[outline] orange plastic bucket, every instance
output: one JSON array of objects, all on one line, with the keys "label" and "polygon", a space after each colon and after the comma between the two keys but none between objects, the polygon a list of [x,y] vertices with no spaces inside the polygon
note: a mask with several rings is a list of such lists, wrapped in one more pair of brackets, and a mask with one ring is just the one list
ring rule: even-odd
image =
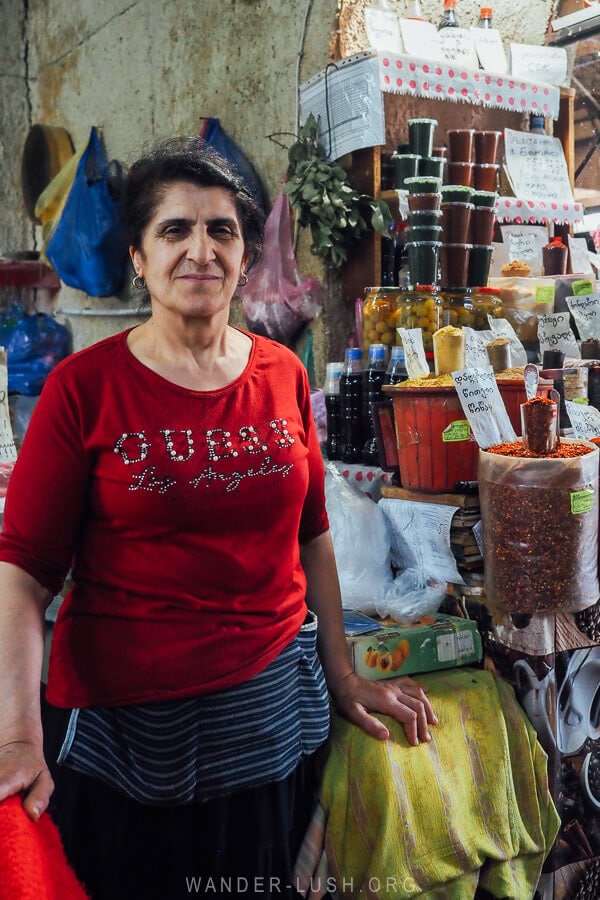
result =
[{"label": "orange plastic bucket", "polygon": [[409,387],[391,385],[384,388],[386,394],[392,396],[401,485],[407,489],[429,492],[452,492],[457,482],[477,480],[478,446],[472,435],[455,389],[451,386]]}]

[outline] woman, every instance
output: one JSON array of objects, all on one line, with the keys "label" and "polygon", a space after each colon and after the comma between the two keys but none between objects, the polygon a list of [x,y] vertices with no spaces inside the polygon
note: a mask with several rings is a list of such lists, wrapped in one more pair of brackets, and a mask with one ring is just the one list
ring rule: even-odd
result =
[{"label": "woman", "polygon": [[193,139],[173,139],[132,165],[127,177],[125,211],[136,284],[146,284],[152,311],[146,323],[71,356],[51,373],[32,419],[8,488],[0,554],[0,798],[22,791],[25,809],[36,820],[50,801],[54,783],[45,760],[38,695],[43,646],[43,612],[72,566],[73,587],[62,605],[55,629],[49,666],[46,759],[59,762],[51,810],[61,829],[68,856],[94,900],[213,894],[220,879],[247,878],[246,894],[293,896],[289,874],[315,799],[314,753],[328,734],[328,691],[339,710],[373,737],[387,739],[389,730],[371,713],[382,712],[403,723],[410,743],[427,740],[435,715],[422,689],[408,678],[385,684],[365,682],[353,674],[345,645],[338,585],[324,502],[322,461],[311,414],[308,380],[296,357],[284,347],[227,325],[232,297],[260,251],[262,216],[227,163]]}]

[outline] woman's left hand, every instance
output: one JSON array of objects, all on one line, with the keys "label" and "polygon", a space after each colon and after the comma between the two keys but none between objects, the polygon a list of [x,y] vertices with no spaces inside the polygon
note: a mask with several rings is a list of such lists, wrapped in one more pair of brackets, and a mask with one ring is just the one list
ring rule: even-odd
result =
[{"label": "woman's left hand", "polygon": [[388,739],[390,735],[387,726],[372,714],[378,712],[390,716],[402,724],[409,743],[416,746],[421,742],[431,740],[429,729],[430,725],[435,725],[438,721],[424,688],[411,678],[406,676],[393,679],[377,681],[368,681],[351,672],[343,677],[330,691],[338,712],[360,727],[368,734],[381,740]]}]

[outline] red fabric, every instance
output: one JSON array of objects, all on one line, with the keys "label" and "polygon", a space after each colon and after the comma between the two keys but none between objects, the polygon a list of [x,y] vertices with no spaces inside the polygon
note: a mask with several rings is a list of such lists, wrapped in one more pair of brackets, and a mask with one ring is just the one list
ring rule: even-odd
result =
[{"label": "red fabric", "polygon": [[44,813],[37,823],[32,821],[24,810],[20,796],[13,796],[0,802],[0,900],[85,900],[88,896],[74,874],[66,859],[58,831],[48,814]]},{"label": "red fabric", "polygon": [[304,368],[292,352],[268,339],[255,337],[247,369],[234,383],[218,391],[196,392],[173,385],[140,363],[129,351],[125,333],[105,340],[65,360],[49,376],[29,426],[8,488],[0,547],[0,559],[19,565],[54,593],[59,590],[73,556],[73,588],[60,611],[52,644],[47,697],[56,706],[118,705],[182,697],[223,689],[243,681],[265,668],[297,633],[305,617],[305,578],[299,559],[299,541],[312,539],[328,527],[324,501],[324,467],[312,417],[309,386]]}]

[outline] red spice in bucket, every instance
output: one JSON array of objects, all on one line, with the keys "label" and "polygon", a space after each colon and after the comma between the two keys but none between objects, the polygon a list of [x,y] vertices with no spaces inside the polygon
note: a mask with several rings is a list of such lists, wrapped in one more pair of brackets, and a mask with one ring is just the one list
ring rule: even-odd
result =
[{"label": "red spice in bucket", "polygon": [[[487,452],[504,456],[530,458],[540,458],[540,454],[534,453],[526,449],[523,445],[521,439],[510,442],[506,442],[487,448]],[[585,444],[573,443],[566,444],[561,442],[553,453],[544,454],[544,458],[575,458],[593,452],[593,448]]]}]

